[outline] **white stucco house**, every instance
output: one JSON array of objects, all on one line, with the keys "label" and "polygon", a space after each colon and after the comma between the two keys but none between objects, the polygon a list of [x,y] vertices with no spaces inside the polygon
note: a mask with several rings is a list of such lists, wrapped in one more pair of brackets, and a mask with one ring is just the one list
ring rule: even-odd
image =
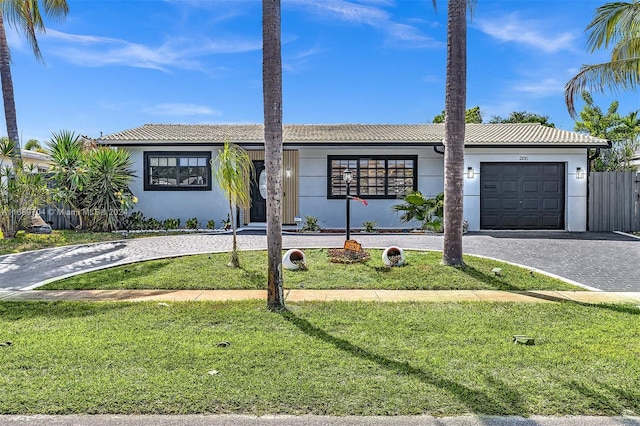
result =
[{"label": "white stucco house", "polygon": [[[353,202],[351,209],[351,225],[357,229],[363,221],[375,221],[379,228],[413,228],[416,224],[402,224],[391,208],[406,191],[416,190],[433,197],[444,189],[443,124],[393,125],[339,124],[303,125],[284,125],[283,142],[284,156],[283,179],[283,223],[294,225],[296,217],[316,216],[323,228],[344,229],[346,186],[341,177],[346,167],[355,173],[349,192],[367,201],[368,205]],[[533,124],[467,124],[465,147],[464,212],[470,231],[504,229],[551,229],[573,231],[586,231],[588,148],[608,148],[608,141],[577,133]],[[264,198],[264,130],[262,125],[178,125],[148,124],[140,127],[108,135],[97,140],[98,144],[126,149],[131,153],[137,176],[131,188],[139,200],[137,207],[145,216],[159,219],[180,218],[183,224],[187,218],[196,217],[204,224],[211,218],[218,223],[227,216],[228,204],[212,179],[210,162],[226,140],[248,149],[260,178],[252,186],[252,208],[239,213],[240,225],[257,225],[266,221],[266,204]]]}]

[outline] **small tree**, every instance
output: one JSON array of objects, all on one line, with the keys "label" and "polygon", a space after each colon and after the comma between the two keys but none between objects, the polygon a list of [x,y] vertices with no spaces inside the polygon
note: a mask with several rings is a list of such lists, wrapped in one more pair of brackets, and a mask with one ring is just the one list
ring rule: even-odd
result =
[{"label": "small tree", "polygon": [[250,180],[255,178],[255,170],[251,159],[246,151],[240,146],[227,142],[226,141],[223,148],[212,162],[213,166],[213,177],[218,183],[226,198],[229,202],[229,208],[233,238],[233,244],[229,266],[236,267],[240,266],[237,247],[237,236],[236,231],[237,227],[235,210],[238,208],[247,208],[251,206],[250,189]]},{"label": "small tree", "polygon": [[39,207],[46,204],[48,200],[48,192],[45,179],[41,174],[34,173],[30,170],[25,170],[21,161],[17,163],[18,167],[13,169],[14,158],[13,153],[16,148],[15,143],[6,139],[0,142],[0,229],[5,239],[15,237],[19,229],[28,227],[32,218]]}]

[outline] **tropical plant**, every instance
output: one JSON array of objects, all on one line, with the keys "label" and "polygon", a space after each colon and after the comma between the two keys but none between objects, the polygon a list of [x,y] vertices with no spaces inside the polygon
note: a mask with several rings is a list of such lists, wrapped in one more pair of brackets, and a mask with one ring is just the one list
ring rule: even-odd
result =
[{"label": "tropical plant", "polygon": [[582,92],[582,98],[586,102],[580,113],[580,120],[575,122],[574,130],[611,141],[612,145],[610,149],[603,150],[597,155],[590,156],[592,160],[591,169],[595,171],[615,171],[634,170],[631,161],[640,146],[638,138],[640,134],[640,120],[638,116],[638,111],[633,112],[626,116],[621,117],[618,112],[618,101],[613,101],[605,113],[595,104],[589,92]]},{"label": "tropical plant", "polygon": [[376,227],[377,225],[375,221],[366,221],[361,225],[363,225],[365,232],[371,233],[376,231]]},{"label": "tropical plant", "polygon": [[[17,167],[13,167],[13,151],[16,147],[13,141],[6,139],[0,142],[0,230],[4,239],[14,238],[19,230],[29,226],[32,218],[36,213],[38,208],[47,203],[49,194],[44,176],[25,169],[20,160]],[[5,163],[6,158],[10,160],[11,164]]]},{"label": "tropical plant", "polygon": [[315,216],[304,216],[304,223],[301,229],[303,231],[311,232],[315,232],[320,231],[320,227],[318,223],[319,219]]},{"label": "tropical plant", "polygon": [[438,232],[442,231],[444,212],[444,193],[442,192],[431,198],[427,198],[419,191],[414,191],[405,196],[403,203],[396,204],[392,206],[392,212],[401,213],[400,220],[403,224],[414,220],[420,222],[423,229],[429,229]]},{"label": "tropical plant", "polygon": [[185,226],[188,229],[198,229],[199,227],[199,220],[195,217],[186,219]]},{"label": "tropical plant", "polygon": [[54,134],[49,144],[53,162],[50,176],[54,201],[69,205],[78,219],[77,229],[87,228],[94,231],[112,231],[123,225],[126,213],[137,201],[128,187],[134,175],[130,154],[122,150],[113,150],[107,147],[89,150],[85,148],[80,137],[67,130]]},{"label": "tropical plant", "polygon": [[284,309],[284,298],[282,268],[282,182],[283,159],[282,144],[283,125],[282,121],[282,69],[281,46],[281,0],[262,0],[263,50],[263,91],[265,150],[265,159],[267,182],[267,245],[268,254],[267,277],[267,305],[269,309],[278,310]]},{"label": "tropical plant", "polygon": [[64,130],[54,134],[49,143],[50,150],[53,163],[50,169],[50,179],[52,182],[52,195],[53,201],[69,206],[78,220],[78,224],[75,229],[82,229],[85,225],[83,206],[85,196],[83,190],[88,178],[85,166],[85,154],[83,146],[79,136],[68,130]]},{"label": "tropical plant", "polygon": [[14,90],[10,65],[10,53],[5,30],[5,20],[16,29],[24,32],[37,60],[43,61],[35,32],[43,32],[45,28],[42,14],[40,10],[41,3],[48,18],[61,19],[67,16],[68,10],[67,0],[8,0],[3,0],[0,4],[0,77],[2,88],[6,125],[9,139],[15,143],[15,149],[13,155],[13,165],[16,169],[21,158],[16,113]]},{"label": "tropical plant", "polygon": [[207,225],[206,224],[207,229],[215,229],[215,222],[212,218],[211,220],[208,220]]},{"label": "tropical plant", "polygon": [[234,213],[237,208],[247,208],[251,206],[250,189],[250,180],[255,178],[255,171],[252,160],[246,150],[239,146],[226,141],[223,147],[213,161],[213,177],[218,183],[225,197],[229,203],[229,219],[233,233],[233,238],[231,256],[229,266],[240,267],[237,245],[236,220],[231,218],[237,217]]},{"label": "tropical plant", "polygon": [[83,203],[84,209],[88,210],[87,221],[88,228],[94,231],[112,231],[117,229],[122,225],[127,212],[134,206],[138,199],[132,194],[129,186],[134,176],[133,166],[129,152],[122,150],[115,150],[105,147],[89,151],[86,156],[87,180],[83,190],[84,194]]},{"label": "tropical plant", "polygon": [[180,219],[170,218],[169,218],[163,221],[163,229],[168,230],[174,230],[179,228],[180,224]]},{"label": "tropical plant", "polygon": [[597,8],[594,18],[585,29],[588,33],[587,44],[592,54],[599,49],[612,47],[610,61],[593,65],[583,65],[578,74],[565,85],[565,100],[568,110],[573,118],[577,115],[575,108],[575,98],[586,90],[602,92],[606,89],[610,90],[633,90],[639,86],[640,78],[640,2],[635,0],[630,2],[619,1],[607,3]]}]

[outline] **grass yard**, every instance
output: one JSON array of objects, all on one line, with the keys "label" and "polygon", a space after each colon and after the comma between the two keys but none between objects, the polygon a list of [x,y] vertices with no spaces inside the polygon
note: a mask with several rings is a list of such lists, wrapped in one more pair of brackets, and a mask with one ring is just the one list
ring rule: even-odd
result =
[{"label": "grass yard", "polygon": [[[394,303],[341,302],[291,304],[285,313],[269,312],[261,301],[219,303],[207,302],[158,303],[0,302],[0,342],[11,341],[11,346],[0,346],[0,412],[4,414],[61,414],[84,413],[156,414],[206,413],[374,415],[459,415],[468,413],[504,415],[640,415],[640,310],[631,306],[587,306],[568,302],[531,304],[495,303]],[[535,346],[516,345],[511,341],[514,334],[525,334],[536,338]],[[227,340],[229,347],[216,345]]]},{"label": "grass yard", "polygon": [[55,230],[50,234],[46,235],[40,234],[33,234],[23,231],[19,231],[15,239],[2,239],[0,234],[0,255],[62,246],[123,239],[121,235],[110,233],[79,232],[71,230]]},{"label": "grass yard", "polygon": [[[324,289],[418,289],[431,290],[454,289],[537,290],[579,290],[579,288],[552,278],[501,262],[465,255],[466,269],[457,269],[440,265],[441,252],[405,251],[409,266],[390,268],[384,267],[381,258],[382,250],[370,250],[371,259],[365,264],[338,264],[329,262],[326,249],[311,249],[305,251],[309,271],[284,271],[285,288]],[[228,268],[229,254],[225,253],[192,256],[143,262],[85,274],[54,282],[39,288],[51,290],[88,289],[259,289],[266,288],[266,272],[267,256],[266,251],[240,252],[241,269]],[[491,270],[496,267],[502,268],[502,276],[495,276]]]}]

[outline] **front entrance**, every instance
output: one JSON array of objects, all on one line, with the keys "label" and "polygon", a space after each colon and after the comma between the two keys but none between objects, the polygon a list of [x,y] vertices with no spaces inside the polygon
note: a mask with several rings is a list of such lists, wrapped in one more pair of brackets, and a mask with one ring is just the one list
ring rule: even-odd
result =
[{"label": "front entrance", "polygon": [[264,161],[258,160],[254,160],[253,162],[256,174],[256,179],[251,180],[251,204],[249,222],[266,222],[266,174]]}]

